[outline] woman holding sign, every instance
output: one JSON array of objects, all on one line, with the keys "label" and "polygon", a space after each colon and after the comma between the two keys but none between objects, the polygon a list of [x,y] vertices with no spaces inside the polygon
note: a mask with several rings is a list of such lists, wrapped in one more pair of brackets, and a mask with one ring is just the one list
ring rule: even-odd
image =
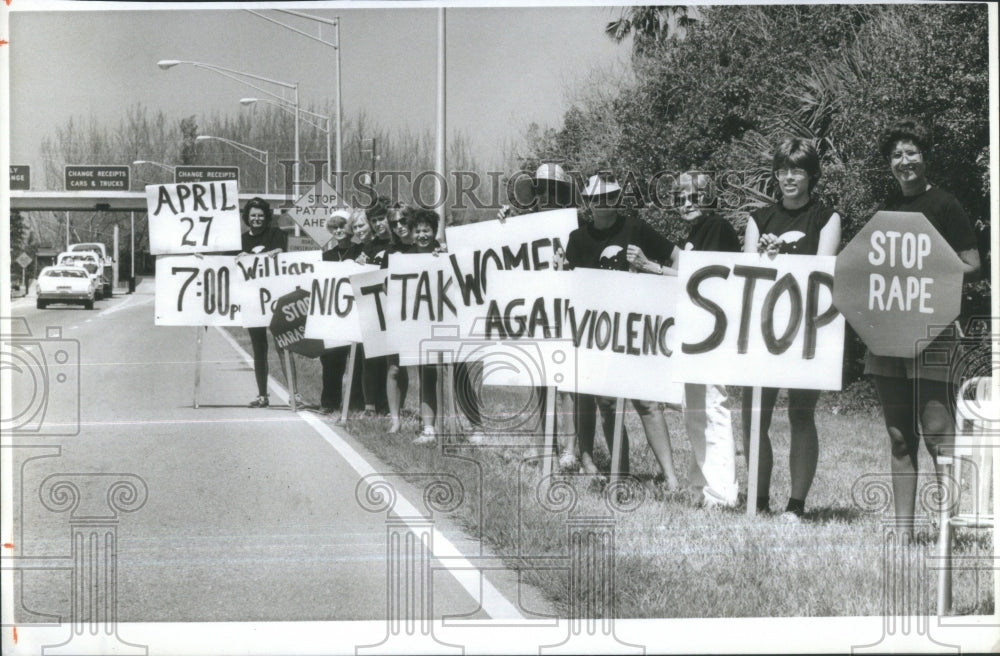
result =
[{"label": "woman holding sign", "polygon": [[[578,268],[610,269],[622,271],[629,270],[659,275],[676,275],[676,270],[662,263],[672,261],[680,249],[642,220],[618,211],[622,188],[618,183],[595,175],[590,178],[583,195],[591,201],[593,221],[573,231],[570,235],[566,251],[567,269]],[[673,466],[667,425],[659,403],[633,399],[632,404],[639,416],[649,444],[661,468],[663,477],[669,489],[680,487]],[[580,413],[589,412],[595,402],[600,412],[606,442],[610,452],[613,448],[616,399],[579,394],[577,398]],[[585,470],[589,473],[592,468],[593,436],[580,435],[579,447]],[[621,447],[621,473],[629,473],[629,446],[627,433],[623,425]]]},{"label": "woman holding sign", "polygon": [[[400,366],[398,353],[386,356],[386,392],[391,424],[388,433],[398,433],[401,427],[401,409],[408,392],[409,377],[406,367]],[[403,203],[395,202],[386,213],[386,219],[392,233],[393,238],[378,264],[383,269],[387,268],[389,259],[392,253],[404,252],[410,248],[413,243],[413,237],[406,222],[407,208]]]},{"label": "woman holding sign", "polygon": [[[323,352],[319,358],[322,369],[322,387],[320,399],[321,412],[325,414],[335,414],[342,402],[343,379],[349,358],[350,346],[340,346]],[[352,240],[351,210],[345,209],[334,211],[327,222],[327,230],[331,233],[333,245],[323,253],[322,260],[338,262],[355,260],[361,253],[363,247]]]},{"label": "woman holding sign", "polygon": [[[772,173],[778,185],[779,202],[753,212],[747,224],[743,251],[772,255],[783,253],[810,255],[835,255],[840,241],[840,215],[811,197],[821,172],[819,156],[812,143],[798,138],[787,138],[777,146],[772,162]],[[798,521],[804,512],[806,498],[814,478],[818,459],[818,437],[815,422],[815,408],[819,395],[819,390],[788,389],[788,414],[790,426],[790,446],[789,463],[791,478],[790,497],[782,517],[787,521]],[[778,392],[777,388],[763,388],[761,392],[761,405],[759,409],[760,437],[757,508],[765,511],[769,509],[769,491],[773,462],[771,442],[768,433]],[[749,459],[753,399],[752,388],[744,388],[742,418],[745,453]]]},{"label": "woman holding sign", "polygon": [[[920,357],[911,359],[878,356],[868,352],[866,356],[865,373],[872,375],[882,407],[890,440],[892,480],[897,521],[909,526],[913,523],[916,492],[920,435],[935,461],[938,449],[954,442],[954,399],[949,392],[950,371],[948,366],[924,362]],[[932,185],[927,178],[927,164],[931,143],[929,132],[923,125],[911,119],[904,119],[892,124],[879,138],[879,149],[898,185],[880,209],[889,211],[921,212],[962,260],[965,280],[975,279],[981,268],[977,244],[970,220],[954,196]],[[933,343],[949,350],[954,347],[943,334]]]},{"label": "woman holding sign", "polygon": [[[287,234],[276,226],[272,225],[273,213],[269,203],[258,197],[254,197],[245,204],[242,213],[243,222],[249,227],[249,231],[242,234],[241,252],[237,258],[249,255],[264,255],[281,252],[287,250]],[[267,327],[253,327],[247,329],[251,340],[254,363],[254,371],[259,395],[248,405],[252,408],[265,408],[269,406],[269,396],[267,392],[267,381],[269,372],[268,357]],[[284,372],[284,361],[279,347],[279,359],[287,380],[287,372]]]}]

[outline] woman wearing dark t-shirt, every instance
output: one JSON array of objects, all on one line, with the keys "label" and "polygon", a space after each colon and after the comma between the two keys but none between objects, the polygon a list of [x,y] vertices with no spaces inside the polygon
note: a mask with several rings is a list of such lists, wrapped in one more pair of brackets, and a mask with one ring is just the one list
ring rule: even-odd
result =
[{"label": "woman wearing dark t-shirt", "polygon": [[[622,190],[618,184],[595,175],[591,178],[583,195],[591,200],[593,221],[571,232],[566,249],[566,268],[595,268],[646,273],[658,275],[676,275],[676,270],[662,263],[672,263],[679,251],[676,246],[641,219],[621,214],[617,209]],[[659,403],[633,398],[632,404],[640,418],[647,440],[662,471],[660,475],[670,490],[680,486],[674,470],[667,425]],[[591,413],[595,403],[599,410],[608,451],[612,450],[616,400],[612,397],[578,394],[577,399],[578,413]],[[587,474],[598,472],[592,461],[593,447],[593,434],[578,436],[582,467]],[[621,473],[629,473],[629,445],[627,432],[623,426],[621,448]]]},{"label": "woman wearing dark t-shirt", "polygon": [[[921,358],[900,358],[877,356],[869,352],[866,356],[865,373],[872,375],[882,407],[891,447],[891,466],[896,520],[904,527],[912,526],[915,504],[920,434],[935,461],[938,447],[952,444],[954,440],[954,400],[949,392],[949,368],[923,362]],[[882,209],[891,211],[920,212],[927,218],[962,260],[965,280],[975,279],[980,269],[980,260],[970,220],[954,196],[930,184],[926,176],[927,156],[931,145],[929,133],[923,125],[909,118],[891,125],[880,137],[879,147],[899,187],[887,200]],[[939,337],[933,344],[944,349],[951,349],[955,344],[946,337]]]},{"label": "woman wearing dark t-shirt", "polygon": [[[236,258],[252,255],[264,255],[286,251],[288,238],[284,232],[272,224],[273,214],[269,204],[258,196],[249,200],[243,208],[242,215],[243,222],[250,228],[241,238],[241,252]],[[251,342],[258,395],[248,406],[252,408],[264,408],[269,406],[269,396],[267,392],[268,364],[268,356],[267,327],[252,327],[247,329]],[[281,351],[279,347],[279,360],[284,371],[284,360],[280,357]]]},{"label": "woman wearing dark t-shirt", "polygon": [[[349,358],[350,346],[339,346],[325,351],[319,356],[322,372],[322,386],[320,400],[321,411],[325,414],[334,414],[342,402],[343,379]],[[335,211],[328,220],[327,227],[333,238],[331,247],[322,254],[323,260],[337,262],[356,260],[361,253],[362,245],[353,242],[350,219],[352,213],[347,209]]]},{"label": "woman wearing dark t-shirt", "polygon": [[[780,196],[779,202],[754,212],[747,224],[744,245],[744,252],[835,255],[840,241],[840,215],[810,197],[820,175],[819,155],[813,145],[799,138],[787,138],[778,146],[772,161],[772,172],[777,182]],[[788,412],[790,427],[790,448],[789,461],[791,484],[790,497],[783,516],[787,521],[797,521],[804,511],[805,501],[815,475],[818,458],[818,437],[815,422],[815,408],[819,395],[819,390],[788,389]],[[761,510],[769,510],[769,491],[773,462],[772,446],[768,433],[778,388],[763,388],[761,395],[760,420],[760,441],[757,508]],[[748,458],[752,400],[752,388],[744,388],[742,420],[745,452]]]}]

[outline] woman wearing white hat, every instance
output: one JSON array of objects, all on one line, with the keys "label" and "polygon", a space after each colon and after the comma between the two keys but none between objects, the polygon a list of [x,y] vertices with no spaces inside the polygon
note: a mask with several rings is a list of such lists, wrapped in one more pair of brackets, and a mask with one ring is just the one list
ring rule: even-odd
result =
[{"label": "woman wearing white hat", "polygon": [[[596,174],[590,178],[583,196],[590,199],[593,221],[571,232],[566,251],[567,268],[599,268],[615,270],[627,270],[662,275],[676,275],[676,270],[663,263],[671,263],[679,252],[677,246],[654,230],[649,224],[639,218],[620,213],[618,209],[622,189],[615,180]],[[669,489],[676,489],[679,485],[673,466],[667,426],[659,403],[633,399],[632,403],[641,420],[649,444],[662,470],[662,475]],[[583,413],[588,405],[596,402],[600,410],[605,437],[610,451],[612,445],[615,408],[615,399],[608,397],[596,397],[580,394],[577,399]],[[581,438],[580,447],[584,468],[590,471],[597,471],[592,462],[593,436],[588,443]],[[624,474],[629,470],[628,436],[623,426],[621,467]]]}]

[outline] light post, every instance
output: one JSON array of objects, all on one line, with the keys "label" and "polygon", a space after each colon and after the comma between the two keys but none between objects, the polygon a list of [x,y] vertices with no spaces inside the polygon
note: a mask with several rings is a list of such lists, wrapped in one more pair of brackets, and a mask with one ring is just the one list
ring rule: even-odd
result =
[{"label": "light post", "polygon": [[[294,90],[294,99],[291,103],[294,109],[294,145],[293,186],[292,193],[295,194],[295,187],[299,177],[299,103],[298,82],[291,83],[268,78],[254,74],[238,71],[217,65],[200,62],[170,59],[157,61],[157,66],[164,70],[171,68],[179,64],[184,64],[206,69],[255,89],[271,97],[284,102],[289,102],[281,95],[242,79],[247,78],[264,82]],[[236,142],[230,142],[232,146]],[[216,139],[227,141],[221,138]]]},{"label": "light post", "polygon": [[[313,21],[319,24],[320,36],[315,36],[287,24],[283,23],[257,11],[247,10],[251,14],[332,48],[336,51],[335,64],[336,85],[335,94],[335,140],[336,166],[338,177],[342,170],[342,115],[341,92],[341,66],[340,17],[338,16],[333,19],[328,19],[301,12],[283,9],[278,9],[274,11]],[[322,37],[322,28],[324,24],[334,26],[334,42],[325,41]],[[338,192],[342,191],[337,183],[333,183]],[[335,177],[331,170],[331,178]]]},{"label": "light post", "polygon": [[132,166],[147,165],[153,165],[165,170],[169,171],[173,175],[175,175],[176,167],[159,162],[155,161],[147,160],[136,160],[132,162]]},{"label": "light post", "polygon": [[[331,159],[331,117],[323,115],[299,108],[299,113],[325,122],[325,127],[306,118],[302,118],[305,122],[326,134],[326,162],[329,179],[333,181],[333,171]],[[248,106],[261,101],[269,103],[276,106],[283,111],[291,113],[295,111],[289,107],[287,103],[264,98],[260,99],[256,98],[240,98],[240,105]]]},{"label": "light post", "polygon": [[252,146],[221,137],[206,135],[198,135],[195,142],[202,142],[211,140],[219,141],[228,145],[248,156],[263,164],[265,168],[265,185],[264,194],[269,195],[269,156],[268,151],[256,148]]}]

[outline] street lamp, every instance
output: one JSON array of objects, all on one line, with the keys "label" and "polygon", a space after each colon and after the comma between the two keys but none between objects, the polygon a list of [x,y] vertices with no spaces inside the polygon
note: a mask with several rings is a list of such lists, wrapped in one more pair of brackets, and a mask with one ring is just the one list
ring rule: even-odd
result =
[{"label": "street lamp", "polygon": [[[278,12],[310,20],[318,24],[320,36],[315,36],[256,11],[248,9],[249,13],[332,48],[336,51],[335,66],[335,73],[337,82],[335,99],[336,155],[336,166],[338,177],[342,169],[342,114],[341,91],[341,64],[340,17],[329,19],[301,12],[284,9],[274,10]],[[335,42],[326,41],[322,37],[322,28],[324,24],[334,26]],[[336,184],[338,193],[342,191]],[[331,171],[331,178],[334,177]]]},{"label": "street lamp", "polygon": [[269,195],[269,155],[268,151],[264,150],[225,138],[207,135],[198,135],[195,142],[202,142],[212,140],[219,141],[228,145],[248,156],[263,164],[265,168],[265,195]]},{"label": "street lamp", "polygon": [[[184,64],[206,69],[250,87],[280,101],[289,102],[281,94],[275,93],[241,78],[257,80],[294,90],[294,99],[291,103],[294,109],[294,143],[293,190],[299,178],[299,103],[298,82],[290,83],[232,69],[212,64],[192,61],[165,59],[157,62],[157,66],[163,70],[167,70],[180,64]],[[251,150],[258,150],[247,146]],[[229,143],[234,146],[234,141]],[[220,138],[216,139],[228,141]]]},{"label": "street lamp", "polygon": [[[302,118],[305,122],[326,134],[326,147],[328,176],[333,180],[333,172],[331,158],[331,118],[311,111],[299,108],[300,115],[305,115],[325,122],[325,126],[310,120],[307,118]],[[280,102],[266,98],[256,98],[248,97],[239,99],[240,104],[246,106],[252,105],[261,101],[269,103],[276,106],[283,111],[290,113],[294,111],[285,101]]]},{"label": "street lamp", "polygon": [[147,164],[156,166],[160,168],[169,171],[173,176],[175,173],[176,167],[159,162],[155,161],[147,160],[136,160],[132,162],[132,166],[137,166]]}]

